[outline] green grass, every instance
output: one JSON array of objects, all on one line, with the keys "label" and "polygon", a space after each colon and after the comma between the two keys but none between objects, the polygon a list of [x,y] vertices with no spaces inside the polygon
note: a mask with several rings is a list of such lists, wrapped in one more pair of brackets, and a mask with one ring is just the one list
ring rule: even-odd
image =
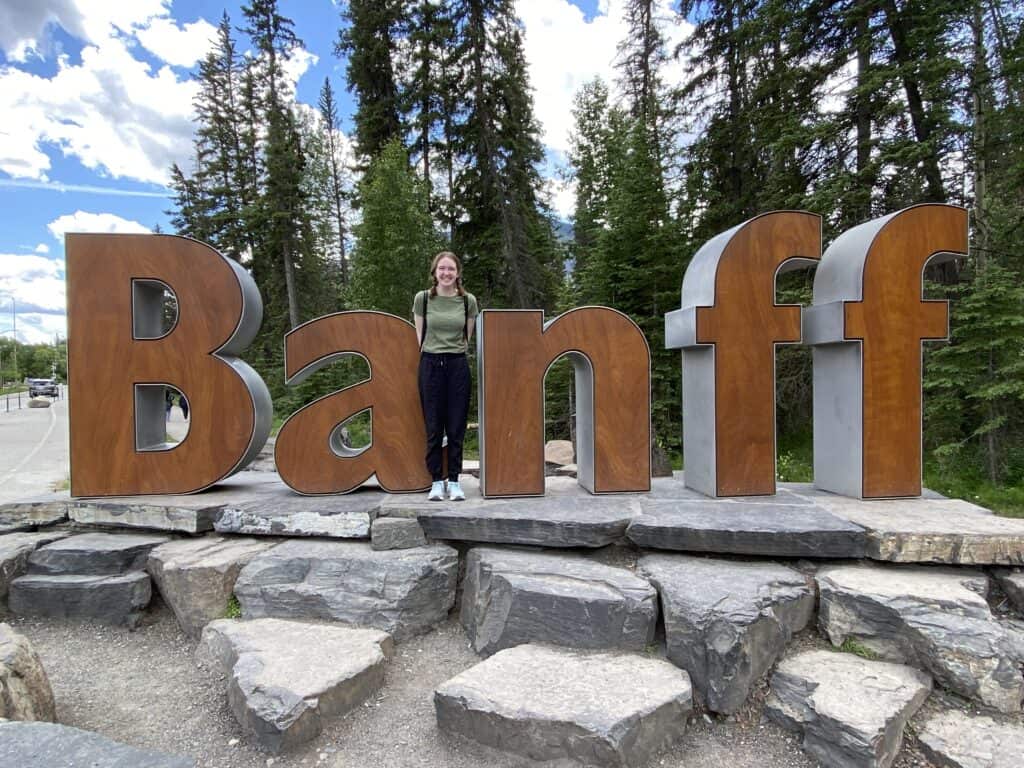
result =
[{"label": "green grass", "polygon": [[1000,516],[1024,518],[1024,484],[998,486],[971,473],[958,472],[933,466],[926,466],[925,477],[925,486],[946,496],[965,500],[991,510]]},{"label": "green grass", "polygon": [[855,655],[868,660],[878,660],[880,655],[866,646],[857,641],[852,638],[846,638],[838,649],[838,651]]},{"label": "green grass", "polygon": [[231,595],[224,613],[224,618],[235,619],[241,618],[241,610],[240,603],[234,595]]},{"label": "green grass", "polygon": [[11,385],[0,388],[0,396],[8,394],[14,394],[20,392],[28,392],[28,387],[24,385]]}]

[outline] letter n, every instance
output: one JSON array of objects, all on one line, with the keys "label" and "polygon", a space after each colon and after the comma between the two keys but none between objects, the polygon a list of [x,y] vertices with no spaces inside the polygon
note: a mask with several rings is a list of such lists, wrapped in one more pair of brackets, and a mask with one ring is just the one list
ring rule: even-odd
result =
[{"label": "letter n", "polygon": [[777,273],[814,264],[821,254],[821,217],[806,212],[774,212],[760,215],[707,241],[695,255],[683,279],[681,309],[666,315],[666,347],[683,349],[683,436],[685,485],[712,497],[775,494],[775,353],[777,344],[801,341],[801,307],[780,305],[775,302]]},{"label": "letter n", "polygon": [[478,321],[478,345],[481,374],[479,386],[481,485],[484,496],[535,496],[544,494],[544,377],[552,362],[567,354],[574,365],[575,376],[578,483],[592,493],[641,492],[650,490],[650,353],[644,334],[628,316],[607,307],[586,307],[570,311],[545,324],[541,310],[484,310]]},{"label": "letter n", "polygon": [[[276,465],[282,480],[299,493],[311,495],[350,492],[375,474],[382,489],[393,493],[426,489],[431,483],[425,464],[425,431],[417,384],[419,349],[414,328],[408,321],[382,312],[352,311],[323,316],[293,329],[285,336],[286,382],[293,386],[338,358],[351,353],[367,360],[371,378],[320,398],[293,413],[280,429],[275,446]],[[372,439],[369,446],[353,450],[341,440],[341,428],[353,415],[370,410]]]},{"label": "letter n", "polygon": [[922,341],[948,337],[948,302],[922,300],[922,271],[937,255],[966,254],[968,245],[968,217],[965,209],[948,205],[928,204],[908,208],[850,229],[837,238],[825,252],[814,282],[814,305],[806,314],[807,343],[814,345],[814,469],[816,487],[857,498],[911,497],[920,495],[922,480]]},{"label": "letter n", "polygon": [[[202,490],[245,466],[263,448],[273,419],[270,395],[260,376],[237,357],[255,336],[262,318],[262,305],[255,283],[241,267],[200,242],[170,235],[70,234],[66,236],[71,484],[72,496],[186,493]],[[177,445],[165,440],[165,386],[175,387],[188,398],[191,413],[188,435]],[[177,317],[170,330],[164,332],[165,293],[169,291],[176,299]]]}]

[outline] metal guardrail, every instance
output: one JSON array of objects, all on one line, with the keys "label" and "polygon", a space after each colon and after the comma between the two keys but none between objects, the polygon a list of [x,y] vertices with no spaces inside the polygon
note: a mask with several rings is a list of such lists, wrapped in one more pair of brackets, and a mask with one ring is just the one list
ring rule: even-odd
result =
[{"label": "metal guardrail", "polygon": [[[5,395],[0,395],[0,413],[4,413],[28,407],[28,401],[31,399],[27,390],[14,393],[10,393]],[[49,398],[53,401],[60,400],[64,398],[64,385],[58,385],[58,396]]]}]

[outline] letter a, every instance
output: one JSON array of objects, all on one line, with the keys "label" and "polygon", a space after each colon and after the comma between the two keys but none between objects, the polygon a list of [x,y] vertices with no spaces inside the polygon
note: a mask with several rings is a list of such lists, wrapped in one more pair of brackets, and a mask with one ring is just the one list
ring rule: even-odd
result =
[{"label": "letter a", "polygon": [[566,354],[574,364],[575,377],[578,483],[592,493],[641,492],[650,490],[650,353],[644,334],[628,316],[607,307],[587,307],[569,311],[544,325],[542,310],[484,310],[478,318],[478,347],[481,370],[479,389],[481,468],[481,489],[485,496],[535,496],[544,494],[544,377],[552,362]]},{"label": "letter a", "polygon": [[[418,346],[415,330],[409,322],[387,313],[354,310],[321,317],[295,328],[285,336],[286,375],[288,384],[295,385],[342,355],[355,354],[367,360],[370,370],[370,379],[325,396],[296,411],[283,425],[276,440],[275,457],[280,477],[297,492],[310,495],[350,492],[375,474],[381,487],[390,493],[423,490],[431,484],[424,460],[425,428],[417,388]],[[358,450],[345,445],[341,438],[341,428],[352,416],[370,409],[372,442],[369,446]]]},{"label": "letter a", "polygon": [[683,348],[683,442],[686,485],[711,497],[769,495],[775,494],[775,345],[801,341],[801,307],[775,304],[776,274],[816,263],[821,253],[821,217],[806,212],[773,212],[758,216],[709,240],[695,255],[684,276],[681,309],[666,315],[666,348]]},{"label": "letter a", "polygon": [[[72,496],[188,493],[204,489],[249,464],[265,443],[272,422],[272,404],[265,384],[255,371],[237,357],[257,333],[262,317],[262,303],[252,278],[238,265],[203,243],[170,235],[70,234],[66,235],[71,483]],[[178,445],[165,441],[165,389],[168,385],[185,394],[191,407],[189,432]],[[169,331],[163,333],[165,291],[174,293],[178,317]]]},{"label": "letter a", "polygon": [[922,300],[922,270],[938,255],[967,254],[967,210],[954,206],[931,204],[912,207],[852,228],[838,237],[826,251],[814,281],[814,304],[805,315],[807,343],[814,345],[814,479],[816,487],[857,498],[913,497],[921,494],[922,472],[922,400],[921,395],[922,341],[948,337],[948,302]]}]

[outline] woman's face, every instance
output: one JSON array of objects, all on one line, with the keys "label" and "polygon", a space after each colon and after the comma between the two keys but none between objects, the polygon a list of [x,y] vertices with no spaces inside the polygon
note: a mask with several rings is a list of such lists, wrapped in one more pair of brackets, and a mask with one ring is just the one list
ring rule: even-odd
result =
[{"label": "woman's face", "polygon": [[458,277],[458,268],[454,260],[449,257],[442,257],[438,262],[435,268],[435,277],[439,286],[449,288],[454,286]]}]

